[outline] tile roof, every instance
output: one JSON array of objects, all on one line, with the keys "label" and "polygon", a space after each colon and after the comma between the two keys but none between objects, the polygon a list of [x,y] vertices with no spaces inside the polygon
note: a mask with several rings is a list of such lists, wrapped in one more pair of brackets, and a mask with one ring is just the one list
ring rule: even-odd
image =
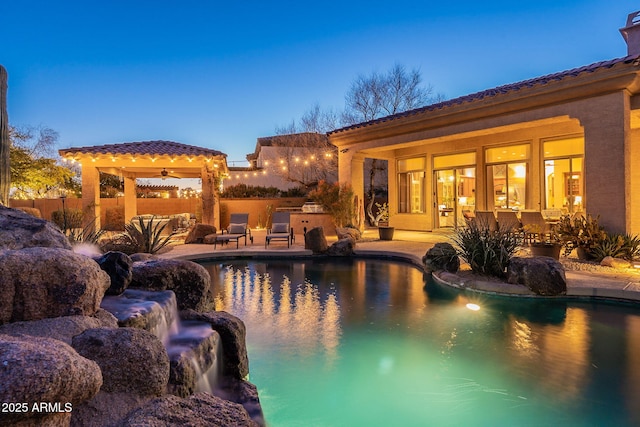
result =
[{"label": "tile roof", "polygon": [[201,155],[206,157],[211,156],[222,156],[226,157],[226,154],[219,151],[180,143],[169,141],[157,140],[159,141],[151,141],[133,142],[83,147],[73,147],[59,150],[60,155],[80,153],[82,154],[131,155],[160,155],[177,156],[181,155],[192,156],[196,156]]},{"label": "tile roof", "polygon": [[361,123],[351,125],[328,132],[328,135],[359,128],[361,128],[381,123],[432,111],[439,110],[458,105],[482,100],[487,98],[504,95],[509,93],[544,85],[555,81],[559,81],[576,77],[584,73],[591,73],[603,69],[611,68],[620,64],[630,64],[633,66],[639,66],[640,55],[632,55],[626,57],[603,61],[580,67],[535,78],[501,86],[467,95],[430,105]]}]

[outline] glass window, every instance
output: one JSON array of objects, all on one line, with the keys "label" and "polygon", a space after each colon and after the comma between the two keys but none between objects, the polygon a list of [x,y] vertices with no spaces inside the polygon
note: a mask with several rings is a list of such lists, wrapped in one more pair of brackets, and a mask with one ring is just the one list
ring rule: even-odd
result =
[{"label": "glass window", "polygon": [[489,148],[485,150],[485,154],[487,163],[495,163],[487,166],[487,202],[489,210],[498,208],[518,210],[526,209],[526,196],[528,172],[528,161],[530,154],[530,144],[522,144],[518,145]]},{"label": "glass window", "polygon": [[530,155],[530,144],[521,144],[523,145],[506,146],[486,149],[486,163],[501,163],[515,161],[521,161],[529,159]]},{"label": "glass window", "polygon": [[525,203],[526,199],[527,163],[510,163],[504,164],[488,166],[487,171],[489,187],[489,197],[493,204],[492,208],[500,208],[518,210],[526,208]]},{"label": "glass window", "polygon": [[425,157],[420,157],[418,158],[411,158],[398,160],[398,172],[403,172],[414,171],[416,170],[421,171],[425,170]]},{"label": "glass window", "polygon": [[584,201],[583,163],[584,149],[584,138],[580,136],[543,142],[544,156],[544,169],[545,205],[546,209],[557,211],[562,213],[583,211]]},{"label": "glass window", "polygon": [[472,165],[476,164],[476,152],[471,152],[469,153],[464,153],[451,155],[437,156],[433,157],[434,169],[442,169],[451,168],[457,166]]},{"label": "glass window", "polygon": [[403,159],[398,161],[399,204],[398,209],[398,213],[425,213],[425,207],[424,192],[425,186],[425,157],[419,157],[421,158]]}]

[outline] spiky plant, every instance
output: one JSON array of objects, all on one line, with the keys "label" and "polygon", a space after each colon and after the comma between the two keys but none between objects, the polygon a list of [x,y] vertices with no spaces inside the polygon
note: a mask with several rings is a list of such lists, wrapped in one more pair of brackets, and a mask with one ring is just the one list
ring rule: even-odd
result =
[{"label": "spiky plant", "polygon": [[138,252],[154,254],[169,244],[175,232],[172,231],[168,236],[162,237],[163,232],[168,223],[162,224],[159,222],[154,223],[155,215],[150,220],[146,221],[140,216],[137,223],[132,222],[125,225],[125,230],[124,237],[127,244],[135,248],[135,251]]},{"label": "spiky plant", "polygon": [[510,260],[515,254],[518,248],[518,242],[516,236],[502,229],[493,230],[471,221],[466,227],[458,227],[451,238],[458,251],[458,255],[469,264],[473,272],[479,274],[502,278],[506,277],[506,269]]}]

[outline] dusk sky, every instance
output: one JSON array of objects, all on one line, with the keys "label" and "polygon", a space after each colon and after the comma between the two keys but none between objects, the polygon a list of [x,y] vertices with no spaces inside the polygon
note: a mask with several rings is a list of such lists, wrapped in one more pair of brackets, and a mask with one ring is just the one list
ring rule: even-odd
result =
[{"label": "dusk sky", "polygon": [[344,109],[344,95],[357,75],[389,70],[395,63],[421,70],[424,81],[448,99],[494,87],[626,55],[626,45],[618,30],[625,25],[627,14],[640,9],[640,3],[625,0],[451,1],[428,2],[386,1],[263,2],[171,1],[41,1],[3,0],[0,7],[0,62],[9,73],[8,111],[11,125],[46,126],[60,132],[59,148],[150,140],[168,140],[220,150],[228,155],[229,165],[244,166],[245,155],[253,151],[258,137],[273,135],[276,127],[288,124],[317,103],[322,108]]}]

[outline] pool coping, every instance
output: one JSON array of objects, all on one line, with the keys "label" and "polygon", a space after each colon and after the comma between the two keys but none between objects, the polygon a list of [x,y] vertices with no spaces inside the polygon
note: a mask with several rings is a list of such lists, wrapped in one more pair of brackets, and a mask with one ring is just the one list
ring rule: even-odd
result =
[{"label": "pool coping", "polygon": [[[552,297],[542,296],[535,294],[522,285],[514,285],[499,281],[486,278],[463,279],[454,274],[449,273],[446,278],[438,277],[426,268],[422,262],[422,258],[417,255],[407,252],[382,249],[361,249],[355,248],[354,257],[367,258],[386,259],[407,262],[418,268],[426,274],[430,274],[439,283],[454,289],[465,290],[478,293],[511,297],[542,298],[572,298],[602,300],[602,299],[635,303],[640,302],[640,276],[631,276],[622,272],[614,277],[582,271],[569,270],[565,272],[567,279],[567,290],[566,295]],[[211,245],[188,245],[194,249],[182,254],[171,254],[171,250],[160,257],[193,261],[211,261],[218,260],[262,258],[271,259],[299,259],[332,258],[332,256],[321,254],[315,254],[310,250],[299,248],[289,248],[265,249],[253,247],[236,250],[220,250],[214,252],[210,250],[199,250]]]}]

